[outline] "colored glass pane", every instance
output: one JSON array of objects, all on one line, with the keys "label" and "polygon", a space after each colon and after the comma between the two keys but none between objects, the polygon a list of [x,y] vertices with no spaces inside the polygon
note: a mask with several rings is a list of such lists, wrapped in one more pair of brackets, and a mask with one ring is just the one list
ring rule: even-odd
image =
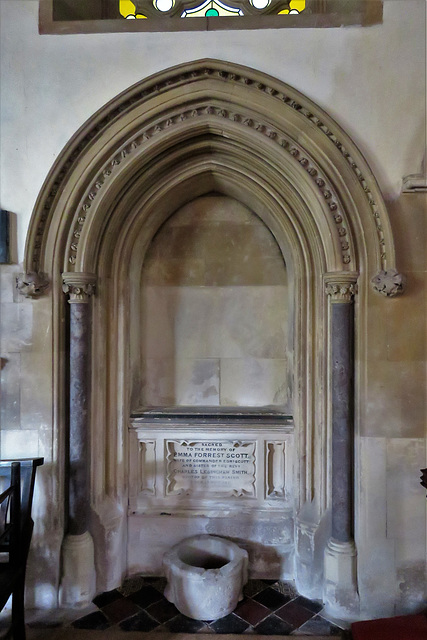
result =
[{"label": "colored glass pane", "polygon": [[138,12],[134,3],[130,0],[120,0],[119,5],[119,9],[120,13],[124,18],[129,19],[146,19],[146,16]]},{"label": "colored glass pane", "polygon": [[222,16],[243,15],[243,12],[238,8],[229,6],[219,0],[206,0],[203,3],[191,9],[186,9],[181,15],[181,17],[189,17]]},{"label": "colored glass pane", "polygon": [[158,10],[162,12],[166,12],[170,10],[173,6],[174,3],[173,0],[155,0],[154,5]]},{"label": "colored glass pane", "polygon": [[279,15],[290,14],[298,14],[304,11],[306,4],[306,0],[290,0],[289,4],[289,8],[284,9],[278,12]]},{"label": "colored glass pane", "polygon": [[121,15],[125,18],[135,18],[136,8],[134,4],[131,0],[120,0],[119,5],[119,10]]},{"label": "colored glass pane", "polygon": [[259,9],[263,9],[267,7],[270,3],[270,0],[251,0],[251,4],[256,8]]},{"label": "colored glass pane", "polygon": [[[184,3],[182,0],[152,0],[151,10],[147,6],[147,16],[139,12],[145,7],[146,3],[139,0],[118,0],[120,13],[125,19],[145,19],[148,17],[155,17],[157,12],[159,16],[171,12],[173,17],[177,17],[177,11],[180,17],[202,17],[248,15],[253,14],[253,10],[250,10],[250,4],[262,14],[271,12],[270,5],[272,0],[240,0],[236,1],[237,6],[231,6],[220,0],[204,0],[200,3],[195,2],[195,6],[191,7],[181,8]],[[306,6],[306,0],[283,0],[282,6],[286,7],[277,12],[280,14],[297,14],[303,12]]]}]

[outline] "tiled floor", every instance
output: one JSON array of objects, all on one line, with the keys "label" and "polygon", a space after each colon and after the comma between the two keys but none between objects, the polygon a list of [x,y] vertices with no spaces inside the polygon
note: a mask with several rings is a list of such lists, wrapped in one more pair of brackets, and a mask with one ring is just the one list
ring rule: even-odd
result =
[{"label": "tiled floor", "polygon": [[[261,580],[250,580],[244,590],[245,597],[238,605],[234,612],[223,618],[212,621],[198,621],[190,619],[180,613],[163,595],[165,580],[161,578],[137,578],[126,581],[122,588],[101,594],[93,600],[96,610],[67,624],[77,629],[105,630],[115,628],[124,632],[138,631],[149,632],[241,634],[299,636],[332,636],[340,638],[349,638],[348,633],[326,620],[321,614],[322,605],[298,595],[290,583]],[[29,623],[31,627],[52,626],[48,621],[42,619]]]}]

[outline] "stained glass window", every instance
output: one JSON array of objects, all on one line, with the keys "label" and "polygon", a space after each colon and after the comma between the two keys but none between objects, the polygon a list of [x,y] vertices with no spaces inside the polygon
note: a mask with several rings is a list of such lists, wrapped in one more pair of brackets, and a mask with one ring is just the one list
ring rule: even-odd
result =
[{"label": "stained glass window", "polygon": [[[281,0],[39,0],[39,34],[55,34],[60,35],[76,33],[152,32],[196,31],[299,28],[324,28],[348,26],[352,25],[364,27],[383,23],[383,0]],[[232,16],[241,18],[232,20],[227,18]],[[198,18],[202,19],[186,20],[181,18]]]},{"label": "stained glass window", "polygon": [[196,0],[192,2],[185,0],[118,0],[120,14],[127,19],[141,19],[159,17],[166,14],[172,17],[206,17],[255,15],[260,13],[269,15],[282,14],[298,14],[304,11],[306,4],[306,0],[233,0],[230,5],[222,0]]}]

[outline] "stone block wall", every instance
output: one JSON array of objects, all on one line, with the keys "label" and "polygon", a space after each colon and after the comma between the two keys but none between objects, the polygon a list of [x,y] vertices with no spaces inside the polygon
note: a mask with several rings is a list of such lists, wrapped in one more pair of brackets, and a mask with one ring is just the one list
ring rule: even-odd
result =
[{"label": "stone block wall", "polygon": [[43,607],[55,607],[57,600],[57,587],[59,575],[59,552],[62,539],[63,508],[61,472],[59,472],[57,454],[58,440],[54,436],[52,427],[53,405],[52,380],[52,337],[51,330],[52,320],[50,295],[38,300],[25,299],[16,289],[16,278],[23,265],[0,265],[0,346],[1,350],[0,405],[0,455],[2,459],[44,456],[45,464],[37,470],[33,517],[35,525],[29,563],[29,576],[27,582],[27,604]]},{"label": "stone block wall", "polygon": [[170,218],[158,232],[149,249],[142,269],[141,322],[140,334],[142,365],[142,393],[139,401],[141,405],[263,406],[278,405],[291,414],[292,347],[289,326],[292,315],[292,301],[284,259],[272,234],[256,215],[232,198],[213,196],[200,198],[188,204]]},{"label": "stone block wall", "polygon": [[[427,243],[427,233],[425,213],[425,193],[415,194],[402,194],[397,200],[388,203],[390,216],[396,241],[397,264],[407,278],[406,289],[402,296],[390,299],[371,293],[368,307],[368,330],[366,397],[360,420],[360,433],[356,443],[359,462],[359,478],[357,484],[357,543],[359,555],[359,587],[362,606],[367,615],[386,616],[417,611],[423,608],[426,583],[425,553],[426,545],[426,494],[419,482],[419,470],[425,466],[426,446],[427,389],[426,380],[426,347]],[[392,589],[384,588],[384,585],[393,585]]]}]

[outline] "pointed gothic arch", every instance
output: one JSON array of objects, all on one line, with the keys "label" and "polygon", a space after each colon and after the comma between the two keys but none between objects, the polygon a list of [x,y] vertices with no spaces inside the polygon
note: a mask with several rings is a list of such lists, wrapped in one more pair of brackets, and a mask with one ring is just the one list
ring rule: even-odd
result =
[{"label": "pointed gothic arch", "polygon": [[[57,460],[64,456],[64,435],[60,432],[67,411],[63,399],[67,359],[63,349],[65,308],[63,289],[70,294],[77,329],[76,356],[86,373],[76,386],[70,425],[77,430],[76,454],[80,464],[75,487],[71,486],[71,540],[88,549],[86,504],[89,500],[92,508],[90,529],[95,542],[98,589],[115,588],[127,570],[121,546],[125,535],[127,500],[127,425],[129,418],[129,361],[125,346],[129,323],[127,312],[137,237],[140,264],[151,240],[164,221],[189,200],[215,191],[248,205],[270,229],[293,269],[295,320],[295,423],[297,472],[296,517],[310,504],[313,523],[302,521],[296,536],[308,531],[314,539],[315,523],[344,500],[347,516],[351,506],[353,468],[347,459],[347,484],[342,496],[333,496],[330,479],[333,462],[331,438],[334,408],[329,353],[332,345],[330,323],[336,321],[324,289],[351,317],[352,299],[358,286],[356,325],[359,355],[364,349],[366,295],[371,278],[395,272],[394,244],[386,208],[377,184],[363,156],[345,132],[324,111],[294,89],[258,71],[220,61],[202,60],[169,69],[128,89],[92,116],[70,141],[56,161],[37,199],[27,236],[25,267],[28,274],[26,290],[43,289],[43,276],[50,280],[53,299],[55,427],[59,444]],[[323,580],[310,586],[303,575],[311,562],[297,560],[297,582],[306,595],[318,597]],[[103,364],[88,377],[88,362],[80,360],[87,349],[90,317],[96,326],[91,345],[92,360]],[[335,549],[337,556],[355,558],[351,523],[347,526],[341,548]],[[89,452],[81,438],[87,429],[98,447]],[[358,391],[363,385],[364,367],[356,369],[356,418]],[[335,614],[340,613],[339,596],[326,595]],[[87,303],[93,297],[92,314]],[[63,588],[67,600],[67,582]]]}]

